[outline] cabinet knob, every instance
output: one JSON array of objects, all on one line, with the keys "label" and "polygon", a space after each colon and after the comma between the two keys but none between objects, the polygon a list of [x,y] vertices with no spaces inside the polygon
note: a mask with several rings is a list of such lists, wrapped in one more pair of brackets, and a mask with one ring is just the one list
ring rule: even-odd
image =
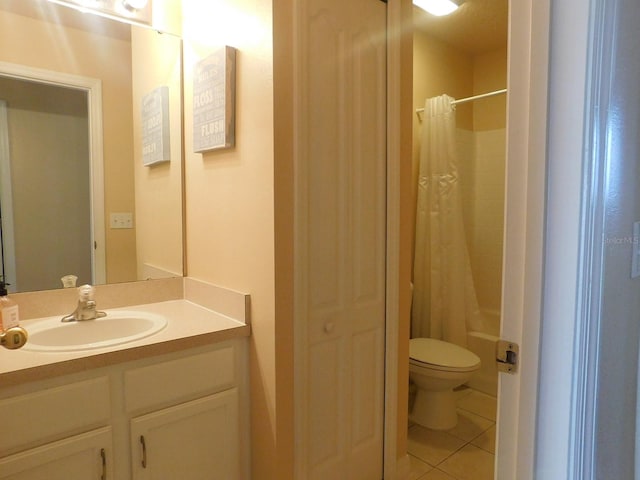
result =
[{"label": "cabinet knob", "polygon": [[328,334],[333,332],[335,326],[333,322],[326,322],[324,325],[324,332]]}]

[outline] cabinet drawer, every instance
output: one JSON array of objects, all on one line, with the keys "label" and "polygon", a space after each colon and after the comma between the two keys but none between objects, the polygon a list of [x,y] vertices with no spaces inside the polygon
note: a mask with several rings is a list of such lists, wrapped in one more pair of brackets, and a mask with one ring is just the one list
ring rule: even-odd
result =
[{"label": "cabinet drawer", "polygon": [[2,420],[3,433],[0,437],[0,457],[27,448],[39,445],[108,424],[110,420],[110,393],[108,377],[100,377],[95,379],[87,380],[16,397],[0,400],[0,412],[4,412]]},{"label": "cabinet drawer", "polygon": [[213,351],[131,370],[125,372],[124,378],[126,411],[131,412],[164,406],[229,388],[236,384],[236,371],[235,348],[231,346],[225,346]]}]

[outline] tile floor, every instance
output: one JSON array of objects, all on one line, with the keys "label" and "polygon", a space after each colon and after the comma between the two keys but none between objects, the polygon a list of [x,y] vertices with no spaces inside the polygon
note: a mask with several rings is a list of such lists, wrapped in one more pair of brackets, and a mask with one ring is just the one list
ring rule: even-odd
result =
[{"label": "tile floor", "polygon": [[470,389],[463,387],[456,392],[459,418],[458,424],[455,428],[444,431],[431,430],[415,424],[410,424],[408,436],[409,440],[408,448],[411,462],[410,480],[494,480],[494,473],[496,398]]}]

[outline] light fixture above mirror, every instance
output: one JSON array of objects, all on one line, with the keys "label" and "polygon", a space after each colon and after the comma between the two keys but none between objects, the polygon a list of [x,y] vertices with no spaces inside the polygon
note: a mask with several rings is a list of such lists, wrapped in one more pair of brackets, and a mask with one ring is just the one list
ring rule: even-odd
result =
[{"label": "light fixture above mirror", "polygon": [[125,6],[126,7],[133,10],[141,10],[145,8],[149,3],[149,0],[122,0],[122,2]]},{"label": "light fixture above mirror", "polygon": [[152,17],[151,0],[48,0],[51,2],[74,8],[81,11],[90,11],[106,17],[118,19],[134,23],[140,23],[148,25],[152,25]]},{"label": "light fixture above mirror", "polygon": [[429,13],[435,16],[445,16],[450,14],[457,10],[463,2],[462,0],[413,0],[413,4],[424,10]]}]

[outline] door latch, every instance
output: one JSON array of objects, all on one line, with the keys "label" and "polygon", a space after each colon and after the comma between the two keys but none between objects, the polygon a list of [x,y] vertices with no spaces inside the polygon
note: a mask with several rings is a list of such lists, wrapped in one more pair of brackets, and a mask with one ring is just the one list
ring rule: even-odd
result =
[{"label": "door latch", "polygon": [[518,363],[519,347],[516,343],[503,340],[498,340],[496,347],[496,360],[498,371],[513,374],[517,373],[518,367]]}]

